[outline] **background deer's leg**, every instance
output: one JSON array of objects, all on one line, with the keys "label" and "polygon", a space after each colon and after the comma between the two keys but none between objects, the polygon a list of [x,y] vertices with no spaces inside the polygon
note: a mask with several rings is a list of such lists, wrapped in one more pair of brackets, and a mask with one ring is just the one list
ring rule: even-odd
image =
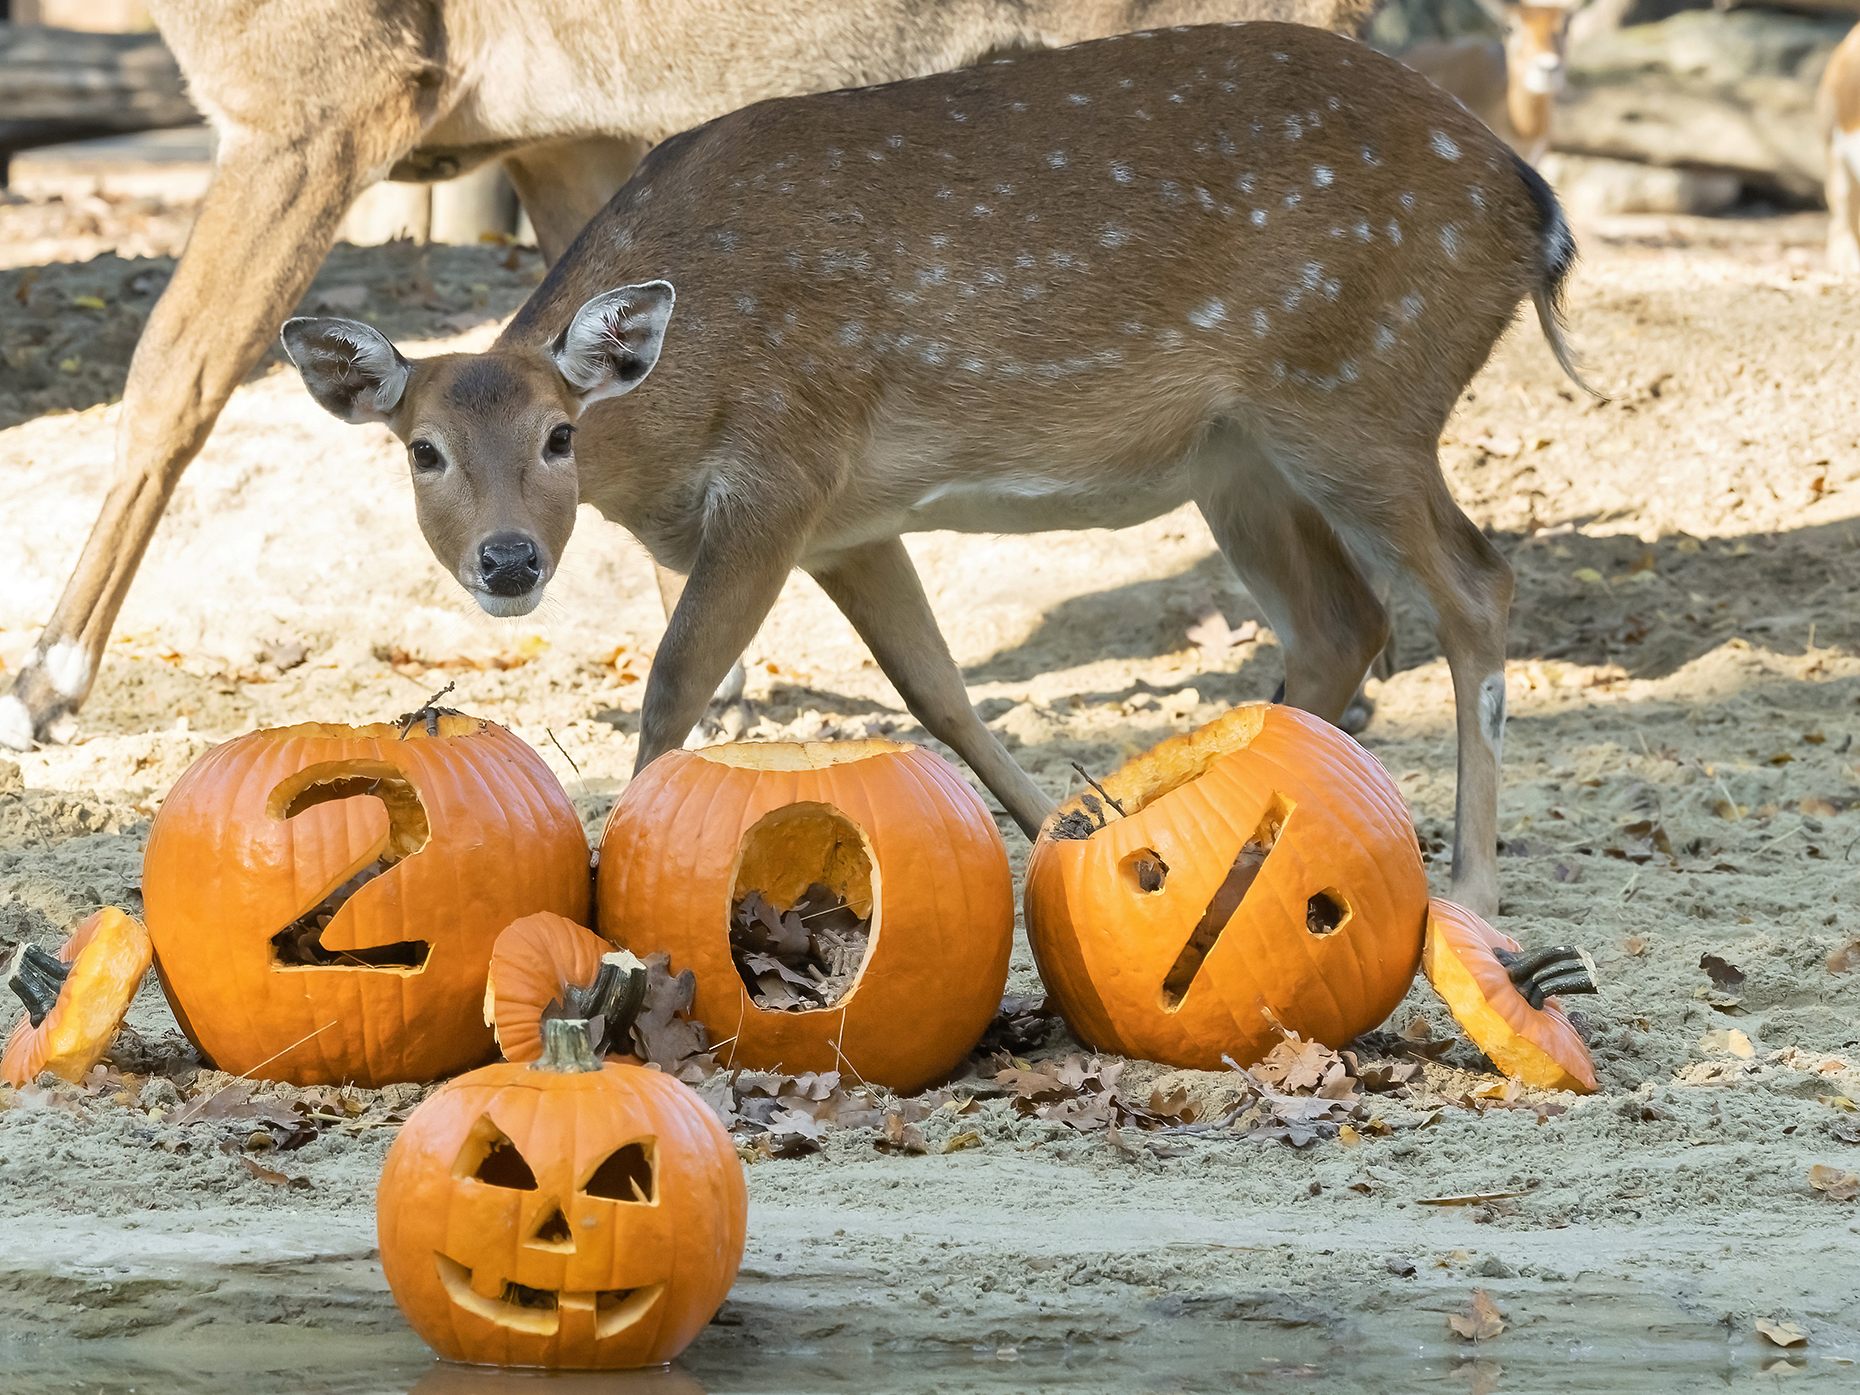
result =
[{"label": "background deer's leg", "polygon": [[[701,745],[716,739],[733,740],[740,738],[748,726],[751,715],[745,695],[746,674],[740,650],[723,680],[714,693],[708,711],[701,715],[686,739],[686,744]],[[686,576],[654,561],[653,565],[664,612],[669,622],[687,585]],[[753,628],[748,638],[753,639]]]},{"label": "background deer's leg", "polygon": [[953,748],[1000,801],[1029,839],[1034,838],[1054,804],[1018,765],[973,709],[961,673],[946,646],[903,541],[894,538],[842,553],[830,563],[809,571],[856,629],[913,714],[933,736]]},{"label": "background deer's leg", "polygon": [[355,195],[416,141],[420,127],[410,111],[399,127],[377,109],[363,150],[354,131],[326,128],[294,140],[229,131],[225,136],[213,178],[175,273],[155,306],[134,350],[119,414],[116,475],[73,573],[40,640],[0,706],[0,745],[22,748],[64,726],[89,692],[115,619],[166,504],[235,387],[271,345],[282,321],[305,293]]}]

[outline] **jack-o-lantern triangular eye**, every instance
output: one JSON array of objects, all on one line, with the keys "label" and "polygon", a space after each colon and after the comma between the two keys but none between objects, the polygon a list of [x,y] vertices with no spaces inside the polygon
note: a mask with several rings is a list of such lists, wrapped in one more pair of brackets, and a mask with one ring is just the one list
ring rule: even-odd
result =
[{"label": "jack-o-lantern triangular eye", "polygon": [[485,1184],[506,1189],[534,1191],[538,1184],[533,1171],[512,1140],[488,1118],[482,1118],[465,1142],[454,1170],[456,1176],[474,1179]]},{"label": "jack-o-lantern triangular eye", "polygon": [[656,1200],[654,1147],[651,1140],[626,1144],[612,1153],[595,1169],[584,1190],[591,1196],[621,1202],[653,1204]]}]

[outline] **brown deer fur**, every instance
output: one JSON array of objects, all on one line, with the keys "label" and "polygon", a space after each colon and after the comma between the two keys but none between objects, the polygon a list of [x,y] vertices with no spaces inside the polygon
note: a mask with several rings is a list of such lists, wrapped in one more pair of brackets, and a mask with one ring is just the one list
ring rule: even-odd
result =
[{"label": "brown deer fur", "polygon": [[[630,528],[663,564],[690,575],[647,683],[638,760],[677,745],[795,567],[809,571],[847,614],[927,730],[957,749],[1029,834],[1052,807],[973,713],[898,536],[920,528],[1014,531],[1131,524],[1193,500],[1286,646],[1287,700],[1335,720],[1387,635],[1369,575],[1384,566],[1416,580],[1435,610],[1459,705],[1460,806],[1455,885],[1475,908],[1496,904],[1496,802],[1509,567],[1448,494],[1435,446],[1454,403],[1527,297],[1563,356],[1553,305],[1574,246],[1548,186],[1463,108],[1396,61],[1308,27],[1244,24],[1133,35],[894,85],[760,104],[663,143],[580,236],[489,352],[407,364],[375,331],[349,321],[293,320],[285,341],[318,399],[349,420],[383,419],[435,468],[415,472],[421,522],[443,565],[479,592],[477,550],[492,535],[535,541],[535,604],[567,541],[576,497]],[[577,421],[571,460],[551,447]]]},{"label": "brown deer fur", "polygon": [[220,139],[217,168],[178,268],[148,320],[130,367],[120,414],[116,476],[57,608],[0,706],[0,748],[69,734],[143,553],[186,466],[203,444],[226,400],[268,347],[281,321],[308,287],[350,203],[385,176],[439,179],[489,159],[502,159],[551,259],[628,176],[646,145],[752,100],[933,72],[1008,50],[1066,44],[1151,23],[1257,18],[1295,20],[1356,32],[1378,0],[653,0],[149,0],[153,16]]}]

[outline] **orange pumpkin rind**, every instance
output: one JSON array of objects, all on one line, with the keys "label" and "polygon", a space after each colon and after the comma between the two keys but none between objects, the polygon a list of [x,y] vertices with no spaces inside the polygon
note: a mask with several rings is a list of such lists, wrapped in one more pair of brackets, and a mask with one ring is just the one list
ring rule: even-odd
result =
[{"label": "orange pumpkin rind", "polygon": [[1428,894],[1412,824],[1398,788],[1376,759],[1340,731],[1303,711],[1281,705],[1251,704],[1159,744],[1061,806],[1045,825],[1029,859],[1024,898],[1028,935],[1041,976],[1074,1036],[1092,1048],[1203,1070],[1256,1062],[1290,1031],[1336,1047],[1381,1023],[1402,998],[1419,965]]},{"label": "orange pumpkin rind", "polygon": [[[993,1018],[1005,985],[1013,935],[1013,887],[1006,849],[987,807],[954,767],[929,751],[891,740],[852,742],[739,742],[663,755],[633,779],[615,806],[602,836],[596,899],[601,934],[642,954],[665,952],[673,970],[696,975],[691,1017],[704,1025],[732,1065],[794,1073],[840,1069],[905,1093],[920,1089],[959,1066]],[[730,934],[732,908],[752,890],[778,908],[792,907],[811,885],[822,885],[869,923],[869,939],[849,988],[826,1007],[765,1007],[754,1000],[739,971]]]},{"label": "orange pumpkin rind", "polygon": [[1432,900],[1422,962],[1427,978],[1472,1042],[1507,1076],[1534,1087],[1592,1093],[1598,1088],[1592,1058],[1559,1001],[1561,995],[1598,992],[1592,960],[1581,950],[1561,946],[1526,954],[1517,942],[1454,902]]},{"label": "orange pumpkin rind", "polygon": [[555,1015],[604,1023],[603,1050],[625,1054],[627,1029],[640,1007],[646,983],[639,960],[583,926],[553,912],[540,912],[513,922],[498,937],[493,947],[484,1000],[484,1014],[505,1060],[522,1063],[536,1060],[542,1052],[545,1019]]},{"label": "orange pumpkin rind", "polygon": [[141,923],[118,908],[106,907],[86,919],[53,955],[35,946],[22,946],[13,961],[6,980],[25,1006],[25,1015],[10,1033],[0,1057],[0,1079],[18,1089],[48,1072],[68,1082],[80,1082],[105,1055],[153,959],[149,937]]},{"label": "orange pumpkin rind", "polygon": [[389,1150],[376,1196],[381,1263],[391,1292],[414,1331],[448,1361],[557,1370],[615,1370],[659,1366],[675,1358],[714,1316],[736,1276],[745,1246],[747,1199],[741,1166],[729,1135],[693,1090],[658,1070],[596,1057],[586,1020],[550,1018],[536,1062],[489,1065],[451,1081],[416,1108]]}]

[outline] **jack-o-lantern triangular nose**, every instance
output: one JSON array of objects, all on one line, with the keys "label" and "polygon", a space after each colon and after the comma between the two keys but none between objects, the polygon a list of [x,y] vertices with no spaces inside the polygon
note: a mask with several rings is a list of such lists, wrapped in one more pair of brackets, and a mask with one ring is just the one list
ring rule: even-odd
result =
[{"label": "jack-o-lantern triangular nose", "polygon": [[561,1208],[555,1205],[546,1213],[530,1238],[533,1244],[552,1249],[573,1251],[574,1247],[571,1229]]}]

